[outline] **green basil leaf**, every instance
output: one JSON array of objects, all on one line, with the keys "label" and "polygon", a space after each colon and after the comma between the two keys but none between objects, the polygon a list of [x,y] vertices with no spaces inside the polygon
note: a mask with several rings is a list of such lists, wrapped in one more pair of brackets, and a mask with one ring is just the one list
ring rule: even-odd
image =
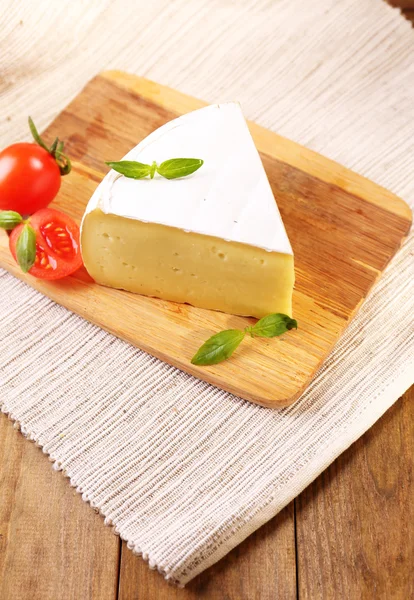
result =
[{"label": "green basil leaf", "polygon": [[252,327],[247,328],[247,332],[254,336],[270,338],[273,337],[278,336],[293,328],[297,329],[297,321],[284,314],[279,313],[275,313],[266,316],[261,319]]},{"label": "green basil leaf", "polygon": [[216,364],[230,357],[245,337],[245,332],[237,329],[223,330],[209,338],[199,349],[191,361],[192,364],[197,365],[211,365]]},{"label": "green basil leaf", "polygon": [[106,162],[106,164],[116,171],[120,173],[129,178],[138,179],[142,179],[151,174],[151,165],[146,164],[134,161],[120,161],[118,162]]},{"label": "green basil leaf", "polygon": [[21,233],[18,238],[16,245],[16,255],[18,263],[24,273],[28,272],[34,264],[36,255],[36,235],[34,229],[30,225],[26,224],[23,228]]},{"label": "green basil leaf", "polygon": [[169,179],[173,179],[187,176],[195,172],[203,165],[204,161],[200,159],[186,158],[177,158],[173,159],[170,159],[163,162],[157,167],[157,172],[163,177]]},{"label": "green basil leaf", "polygon": [[23,221],[22,216],[18,213],[14,211],[0,211],[0,227],[7,230],[11,230]]}]

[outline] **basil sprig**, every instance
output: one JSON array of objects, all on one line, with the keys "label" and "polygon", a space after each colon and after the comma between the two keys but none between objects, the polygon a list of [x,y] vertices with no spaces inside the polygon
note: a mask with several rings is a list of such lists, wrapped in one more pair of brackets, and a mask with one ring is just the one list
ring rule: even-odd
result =
[{"label": "basil sprig", "polygon": [[275,313],[266,316],[261,319],[253,326],[248,326],[243,330],[235,329],[225,330],[214,335],[207,340],[199,349],[190,362],[195,365],[202,366],[217,364],[229,358],[234,352],[243,340],[246,334],[250,334],[253,337],[264,337],[269,338],[279,336],[293,328],[297,329],[297,321],[284,314],[279,313]]},{"label": "basil sprig", "polygon": [[17,261],[23,272],[26,273],[31,269],[35,261],[36,255],[36,234],[33,228],[29,225],[25,224],[17,240],[16,247],[16,255]]},{"label": "basil sprig", "polygon": [[11,230],[21,223],[22,223],[23,219],[21,215],[17,212],[9,210],[5,211],[0,211],[0,228],[7,230]]},{"label": "basil sprig", "polygon": [[0,211],[0,228],[11,230],[21,224],[24,224],[16,243],[16,256],[17,262],[24,273],[28,272],[34,264],[36,256],[36,234],[34,230],[21,215],[17,212],[9,210],[10,211]]},{"label": "basil sprig", "polygon": [[148,176],[152,179],[156,173],[167,179],[173,179],[185,177],[197,171],[204,163],[202,159],[186,158],[174,158],[165,161],[158,165],[155,161],[151,164],[147,164],[134,161],[130,161],[106,162],[106,164],[114,170],[129,178],[138,179],[142,179]]}]

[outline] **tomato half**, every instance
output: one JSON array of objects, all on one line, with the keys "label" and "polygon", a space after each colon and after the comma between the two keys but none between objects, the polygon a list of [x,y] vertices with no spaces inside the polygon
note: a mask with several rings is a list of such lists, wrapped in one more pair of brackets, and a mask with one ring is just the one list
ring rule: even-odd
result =
[{"label": "tomato half", "polygon": [[55,158],[49,152],[39,145],[34,143],[16,143],[6,148],[0,152],[0,210],[12,210],[24,215],[30,215],[38,210],[46,207],[55,197],[59,190],[61,182],[61,173]]},{"label": "tomato half", "polygon": [[[29,223],[36,233],[36,254],[35,263],[28,272],[36,278],[52,280],[59,279],[71,274],[83,265],[80,250],[80,233],[78,225],[68,216],[54,209],[43,209],[38,211],[30,217]],[[10,250],[16,262],[16,243],[25,224],[20,224],[12,230],[9,239]]]}]

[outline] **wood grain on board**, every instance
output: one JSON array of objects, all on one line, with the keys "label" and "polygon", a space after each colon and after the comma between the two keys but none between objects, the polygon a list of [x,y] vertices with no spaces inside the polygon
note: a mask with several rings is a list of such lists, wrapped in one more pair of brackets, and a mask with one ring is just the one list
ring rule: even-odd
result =
[{"label": "wood grain on board", "polygon": [[13,424],[4,414],[0,414],[0,600],[84,600],[88,599],[113,600],[117,597],[117,586],[119,555],[119,539],[107,528],[103,526],[102,518],[91,509],[68,483],[62,474],[53,471],[47,458],[34,443],[30,443],[14,429]]},{"label": "wood grain on board", "polygon": [[[261,156],[294,250],[296,279],[292,308],[300,327],[279,339],[247,340],[231,360],[208,368],[191,365],[191,358],[202,342],[216,332],[228,328],[243,328],[253,320],[129,293],[96,285],[84,270],[60,282],[41,281],[22,273],[9,254],[6,233],[0,237],[0,265],[67,308],[123,339],[183,370],[246,399],[271,407],[289,405],[299,396],[333,346],[379,276],[400,246],[410,227],[412,213],[404,202],[386,190],[323,157],[254,124],[249,126]],[[79,221],[93,190],[106,172],[105,159],[117,160],[153,130],[181,114],[204,105],[200,101],[139,77],[113,71],[103,73],[92,80],[47,129],[46,138],[51,140],[57,135],[67,141],[66,151],[73,160],[74,171],[65,178],[54,206],[62,209]]]}]

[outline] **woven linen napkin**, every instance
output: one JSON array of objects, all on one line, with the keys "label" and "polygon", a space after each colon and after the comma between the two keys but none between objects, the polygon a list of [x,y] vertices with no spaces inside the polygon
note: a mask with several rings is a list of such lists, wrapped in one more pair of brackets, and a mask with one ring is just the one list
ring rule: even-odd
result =
[{"label": "woven linen napkin", "polygon": [[[97,507],[130,547],[166,576],[181,586],[221,557],[284,507],[350,444],[369,428],[414,381],[414,289],[413,240],[411,236],[300,400],[285,410],[264,409],[210,386],[126,344],[57,305],[1,270],[0,275],[1,409],[20,423],[24,435],[40,444],[88,502]],[[212,102],[240,99],[247,117],[340,162],[414,203],[414,34],[408,22],[381,0],[264,0],[231,2],[220,0],[160,0],[136,2],[132,11],[127,0],[90,2],[40,0],[34,14],[29,0],[19,2],[19,15],[30,27],[14,27],[17,16],[14,0],[3,0],[7,53],[3,53],[0,108],[2,146],[23,135],[29,111],[41,127],[47,124],[96,72],[108,67],[128,70]]]}]

